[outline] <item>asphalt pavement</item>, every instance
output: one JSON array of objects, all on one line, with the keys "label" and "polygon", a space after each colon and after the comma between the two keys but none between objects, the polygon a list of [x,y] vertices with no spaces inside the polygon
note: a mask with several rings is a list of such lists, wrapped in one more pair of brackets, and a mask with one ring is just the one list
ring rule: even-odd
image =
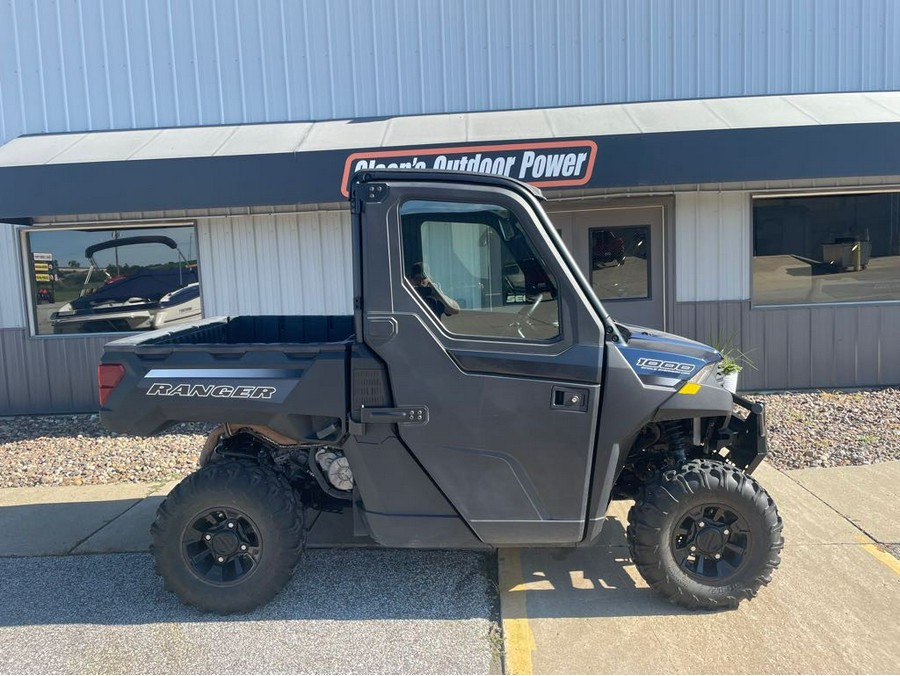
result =
[{"label": "asphalt pavement", "polygon": [[475,673],[498,673],[499,665],[497,642],[490,639],[496,593],[492,576],[493,557],[479,553],[368,549],[311,549],[289,585],[272,603],[250,614],[233,618],[207,615],[181,605],[154,574],[151,557],[146,553],[6,558],[0,558],[0,673]]}]

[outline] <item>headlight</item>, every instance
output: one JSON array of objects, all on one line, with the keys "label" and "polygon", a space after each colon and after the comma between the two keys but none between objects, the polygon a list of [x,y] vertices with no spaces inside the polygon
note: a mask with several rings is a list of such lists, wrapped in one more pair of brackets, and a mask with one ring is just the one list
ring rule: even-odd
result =
[{"label": "headlight", "polygon": [[694,376],[690,378],[689,383],[702,383],[712,374],[716,374],[718,367],[718,362],[713,362],[708,364],[707,364],[698,371]]}]

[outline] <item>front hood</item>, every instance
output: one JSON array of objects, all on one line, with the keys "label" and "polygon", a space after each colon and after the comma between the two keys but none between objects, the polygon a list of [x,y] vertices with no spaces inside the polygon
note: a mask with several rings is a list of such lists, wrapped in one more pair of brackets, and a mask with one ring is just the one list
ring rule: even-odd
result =
[{"label": "front hood", "polygon": [[637,326],[619,324],[627,337],[627,343],[619,348],[640,379],[654,384],[669,385],[692,378],[704,366],[721,360],[721,354],[712,347],[693,340],[658,330]]}]

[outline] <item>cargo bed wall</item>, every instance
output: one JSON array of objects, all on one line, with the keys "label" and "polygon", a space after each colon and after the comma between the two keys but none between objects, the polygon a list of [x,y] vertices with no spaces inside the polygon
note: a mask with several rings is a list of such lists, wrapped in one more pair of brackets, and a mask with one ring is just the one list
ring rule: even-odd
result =
[{"label": "cargo bed wall", "polygon": [[210,320],[170,331],[156,339],[149,339],[139,344],[165,345],[208,344],[212,345],[265,344],[283,343],[288,344],[333,343],[346,341],[353,336],[353,316],[238,316],[218,321]]}]

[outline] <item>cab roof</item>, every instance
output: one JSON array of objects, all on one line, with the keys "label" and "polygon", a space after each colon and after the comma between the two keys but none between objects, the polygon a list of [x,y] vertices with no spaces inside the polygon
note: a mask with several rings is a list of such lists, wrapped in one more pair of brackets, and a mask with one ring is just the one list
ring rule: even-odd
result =
[{"label": "cab roof", "polygon": [[355,192],[357,186],[372,182],[389,181],[459,183],[483,185],[508,188],[518,191],[526,191],[542,202],[547,199],[540,189],[528,183],[512,178],[500,175],[470,172],[426,169],[373,169],[358,171],[351,177],[351,186]]}]

